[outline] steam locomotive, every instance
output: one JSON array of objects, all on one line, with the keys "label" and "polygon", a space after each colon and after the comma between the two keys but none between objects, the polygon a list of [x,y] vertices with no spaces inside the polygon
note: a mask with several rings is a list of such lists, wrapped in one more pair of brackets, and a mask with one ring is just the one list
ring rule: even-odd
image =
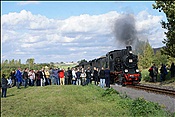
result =
[{"label": "steam locomotive", "polygon": [[132,47],[130,46],[126,46],[126,49],[118,50],[111,51],[106,54],[106,56],[103,56],[99,58],[92,60],[88,62],[81,63],[76,67],[81,67],[85,69],[87,69],[89,66],[92,70],[95,66],[96,67],[100,69],[103,67],[105,68],[109,68],[111,72],[110,74],[111,76],[111,84],[116,83],[123,85],[133,84],[134,85],[139,83],[141,79],[141,74],[139,70],[138,69],[138,64],[137,66],[138,60],[138,56],[132,53]]}]

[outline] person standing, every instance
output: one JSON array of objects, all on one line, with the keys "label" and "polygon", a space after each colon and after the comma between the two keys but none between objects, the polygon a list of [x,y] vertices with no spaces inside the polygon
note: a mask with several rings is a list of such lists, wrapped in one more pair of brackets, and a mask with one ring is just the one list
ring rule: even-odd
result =
[{"label": "person standing", "polygon": [[48,69],[45,70],[46,80],[45,85],[50,85],[50,74],[48,70]]},{"label": "person standing", "polygon": [[81,73],[79,69],[78,68],[76,73],[77,79],[76,84],[79,85],[81,85],[81,77],[80,79]]},{"label": "person standing", "polygon": [[106,68],[105,73],[106,86],[106,87],[110,88],[110,72],[109,68]]},{"label": "person standing", "polygon": [[76,75],[76,71],[74,67],[72,70],[72,84],[75,85],[76,85],[76,80],[77,76]]},{"label": "person standing", "polygon": [[67,73],[68,79],[68,83],[69,85],[72,84],[72,71],[69,66],[68,69]]},{"label": "person standing", "polygon": [[50,79],[50,84],[51,86],[53,82],[54,84],[53,77],[53,71],[51,67],[49,71],[50,76],[49,81]]},{"label": "person standing", "polygon": [[88,85],[90,83],[92,71],[91,72],[90,67],[88,67],[88,69],[86,71],[86,84]]},{"label": "person standing", "polygon": [[60,84],[61,85],[65,85],[64,78],[65,78],[64,75],[64,69],[63,69],[59,71]]},{"label": "person standing", "polygon": [[23,76],[24,82],[24,86],[26,89],[28,82],[28,68],[25,68],[24,71]]},{"label": "person standing", "polygon": [[36,86],[40,86],[41,84],[41,80],[40,75],[41,77],[41,71],[37,70],[36,71],[35,75],[36,81]]},{"label": "person standing", "polygon": [[165,65],[163,63],[160,70],[161,76],[161,82],[164,81],[165,81],[166,76],[168,73]]},{"label": "person standing", "polygon": [[13,83],[12,87],[16,86],[16,79],[15,74],[15,70],[13,70],[10,74],[10,76],[12,80],[12,85]]},{"label": "person standing", "polygon": [[151,82],[153,82],[154,73],[153,72],[153,66],[151,66],[149,70],[147,71],[149,71],[150,81]]},{"label": "person standing", "polygon": [[105,72],[103,67],[102,67],[99,74],[100,80],[100,87],[103,88],[104,88],[105,84]]},{"label": "person standing", "polygon": [[15,74],[17,84],[17,88],[20,89],[20,84],[22,81],[22,79],[21,68],[19,67]]},{"label": "person standing", "polygon": [[82,68],[82,72],[80,76],[82,80],[82,83],[80,83],[84,86],[86,82],[86,74],[84,70]]},{"label": "person standing", "polygon": [[93,78],[94,76],[95,85],[98,86],[98,72],[96,67],[94,67]]},{"label": "person standing", "polygon": [[171,75],[171,79],[173,77],[175,77],[175,66],[173,61],[170,68]]},{"label": "person standing", "polygon": [[156,82],[157,81],[158,69],[154,63],[153,65],[153,82]]},{"label": "person standing", "polygon": [[68,85],[68,71],[66,71],[64,72],[65,80],[65,85]]},{"label": "person standing", "polygon": [[5,74],[2,74],[1,84],[2,88],[2,96],[0,97],[4,98],[2,97],[6,98],[7,90],[8,87],[7,86],[8,82],[6,78],[5,79]]},{"label": "person standing", "polygon": [[28,75],[29,77],[30,82],[30,86],[34,86],[35,74],[33,70],[34,69],[30,70]]},{"label": "person standing", "polygon": [[46,78],[46,76],[44,68],[42,68],[41,73],[41,86],[45,85],[43,86],[45,86]]},{"label": "person standing", "polygon": [[56,68],[54,69],[53,70],[52,74],[53,80],[52,84],[54,85],[57,85],[58,81],[58,69]]}]

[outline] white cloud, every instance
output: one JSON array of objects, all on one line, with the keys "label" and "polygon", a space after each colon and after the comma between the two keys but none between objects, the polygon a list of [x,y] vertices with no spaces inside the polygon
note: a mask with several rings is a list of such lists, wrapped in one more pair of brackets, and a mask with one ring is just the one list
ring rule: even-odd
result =
[{"label": "white cloud", "polygon": [[136,22],[137,20],[136,24],[138,32],[139,31],[141,31],[150,32],[148,31],[155,28],[157,28],[155,29],[160,28],[160,21],[161,21],[163,17],[161,16],[154,16],[150,15],[147,11],[141,11],[141,13],[140,11],[136,17]]},{"label": "white cloud", "polygon": [[[23,10],[17,14],[16,12],[2,15],[2,49],[3,59],[24,59],[23,61],[28,58],[33,57],[35,58],[36,62],[42,62],[73,61],[77,61],[83,59],[90,59],[104,55],[109,51],[115,49],[119,49],[120,45],[115,42],[114,37],[112,33],[112,27],[115,20],[121,15],[115,11],[107,12],[109,13],[99,15],[95,15],[83,14],[79,16],[73,16],[68,18],[64,20],[50,19],[45,16],[38,14],[33,14],[29,11]],[[155,16],[151,15],[146,11],[142,11],[136,15],[136,27],[139,34],[144,34],[149,40],[152,45],[157,47],[162,46],[162,42],[164,35],[159,22],[160,22],[163,16]]]}]

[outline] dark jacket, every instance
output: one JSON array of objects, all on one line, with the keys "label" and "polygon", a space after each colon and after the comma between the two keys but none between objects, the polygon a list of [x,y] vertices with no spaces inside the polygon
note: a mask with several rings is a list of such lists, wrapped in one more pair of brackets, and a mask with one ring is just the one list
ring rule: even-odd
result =
[{"label": "dark jacket", "polygon": [[98,78],[98,71],[96,70],[95,69],[93,74],[94,78]]},{"label": "dark jacket", "polygon": [[175,66],[173,62],[171,65],[170,71],[175,74]]},{"label": "dark jacket", "polygon": [[100,70],[100,71],[99,75],[100,79],[105,79],[105,71],[104,70]]},{"label": "dark jacket", "polygon": [[165,65],[162,65],[161,70],[160,68],[160,73],[164,75],[167,75],[168,73]]},{"label": "dark jacket", "polygon": [[7,79],[3,77],[1,80],[1,84],[2,88],[7,88],[8,80]]},{"label": "dark jacket", "polygon": [[15,76],[15,72],[13,73],[12,71],[10,74],[12,80],[15,79],[16,79]]},{"label": "dark jacket", "polygon": [[76,72],[77,79],[80,79],[81,73],[79,70],[78,72]]},{"label": "dark jacket", "polygon": [[91,74],[92,74],[91,70],[88,69],[86,72],[86,76],[87,78],[91,78]]},{"label": "dark jacket", "polygon": [[68,70],[67,73],[68,78],[72,78],[72,70]]},{"label": "dark jacket", "polygon": [[23,74],[23,79],[27,79],[28,78],[28,74],[25,70]]},{"label": "dark jacket", "polygon": [[110,71],[111,70],[107,69],[105,71],[105,77],[107,78],[108,77],[109,79],[110,75]]}]

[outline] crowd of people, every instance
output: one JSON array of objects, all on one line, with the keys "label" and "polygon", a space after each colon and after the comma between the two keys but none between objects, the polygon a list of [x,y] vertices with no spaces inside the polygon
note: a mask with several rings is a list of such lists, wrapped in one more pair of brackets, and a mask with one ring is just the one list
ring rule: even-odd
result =
[{"label": "crowd of people", "polygon": [[15,70],[10,73],[10,77],[6,80],[8,80],[8,84],[10,87],[14,87],[15,85],[19,90],[21,86],[24,86],[25,88],[28,86],[38,86],[57,85],[80,85],[84,86],[85,85],[92,84],[92,80],[95,83],[93,84],[98,85],[103,88],[104,88],[106,84],[106,87],[110,87],[110,71],[108,68],[104,69],[103,66],[99,71],[99,69],[95,67],[92,69],[91,70],[89,66],[87,69],[81,68],[71,68],[70,70],[69,66],[67,70],[56,68],[43,68],[40,70],[32,70],[34,69],[28,70],[30,69],[26,68],[23,70],[20,68],[18,68],[15,72]]},{"label": "crowd of people", "polygon": [[[173,62],[170,67],[171,68],[167,68],[165,64],[161,64],[160,73],[160,82],[165,81],[166,77],[167,73],[168,75],[168,70],[169,70],[171,74],[171,78],[174,77],[175,77],[175,66]],[[158,75],[159,71],[155,64],[152,64],[154,65],[150,67],[148,71],[149,71],[150,81],[153,82],[157,82],[158,80]]]},{"label": "crowd of people", "polygon": [[[5,74],[2,74],[1,86],[2,88],[2,96],[0,97],[6,97],[7,88],[16,86],[19,90],[23,85],[25,88],[29,86],[38,86],[57,85],[80,85],[84,86],[90,84],[92,84],[92,81],[94,81],[94,84],[101,87],[101,88],[108,87],[109,89],[110,85],[110,72],[109,68],[104,69],[103,67],[100,69],[95,67],[92,69],[91,70],[89,66],[87,69],[81,68],[68,68],[67,70],[56,68],[43,68],[40,70],[36,70],[25,68],[23,71],[20,67],[16,70],[12,71],[7,80]],[[175,67],[174,63],[172,63],[170,68],[168,68],[163,64],[161,65],[160,72],[160,82],[165,81],[166,77],[167,73],[168,75],[167,68],[171,73],[171,77],[175,77]],[[157,82],[158,80],[158,75],[159,71],[155,64],[153,64],[149,70],[148,69],[151,82]]]}]

